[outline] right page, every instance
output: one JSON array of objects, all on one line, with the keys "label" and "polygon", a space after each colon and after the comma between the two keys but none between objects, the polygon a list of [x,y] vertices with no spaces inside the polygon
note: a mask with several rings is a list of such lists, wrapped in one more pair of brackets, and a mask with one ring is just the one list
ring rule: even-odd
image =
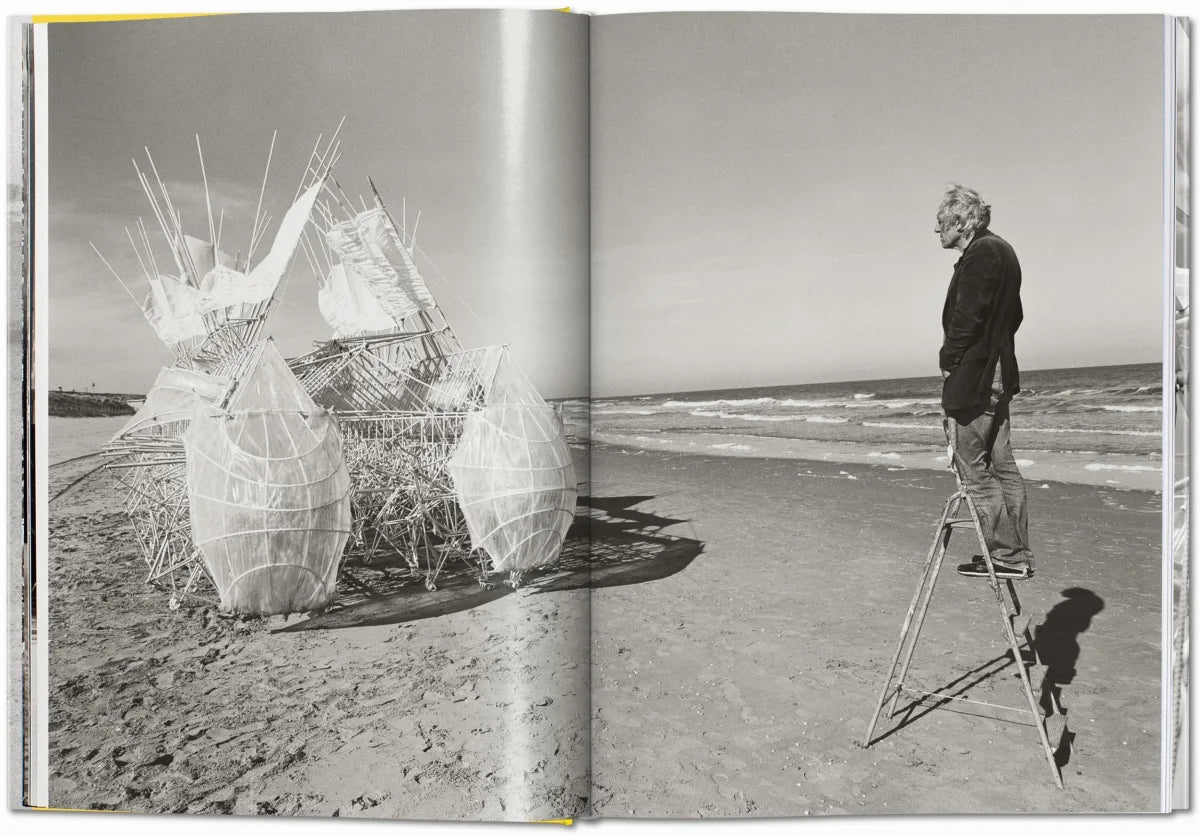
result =
[{"label": "right page", "polygon": [[1164,208],[1165,36],[1174,30],[1162,17],[886,16],[718,13],[603,16],[592,21],[592,486],[592,808],[597,816],[730,817],[838,814],[1152,811],[1163,810],[1164,572],[1163,409],[1173,401],[1174,368],[1164,368],[1164,235],[1174,235]]}]

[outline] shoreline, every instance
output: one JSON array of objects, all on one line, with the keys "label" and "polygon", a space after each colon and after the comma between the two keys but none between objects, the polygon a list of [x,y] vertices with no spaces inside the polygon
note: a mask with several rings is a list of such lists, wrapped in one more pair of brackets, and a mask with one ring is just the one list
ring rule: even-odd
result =
[{"label": "shoreline", "polygon": [[[687,431],[598,431],[592,429],[592,443],[651,451],[742,458],[760,458],[880,466],[896,471],[909,470],[948,472],[945,447],[912,443],[871,444],[858,442],[796,439],[723,432]],[[1162,492],[1161,460],[1135,454],[1098,453],[1082,451],[1015,451],[1018,464],[1027,483],[1052,482],[1127,490]]]}]

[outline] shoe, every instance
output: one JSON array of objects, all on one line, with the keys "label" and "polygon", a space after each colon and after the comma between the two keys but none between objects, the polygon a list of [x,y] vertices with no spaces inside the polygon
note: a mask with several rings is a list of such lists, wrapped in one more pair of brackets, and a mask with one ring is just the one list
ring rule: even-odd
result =
[{"label": "shoe", "polygon": [[[1006,565],[996,559],[992,559],[992,565],[997,578],[1021,580],[1031,578],[1035,573],[1030,565]],[[970,564],[960,564],[957,568],[957,572],[961,575],[968,577],[988,577],[988,570],[982,556],[975,556]]]}]

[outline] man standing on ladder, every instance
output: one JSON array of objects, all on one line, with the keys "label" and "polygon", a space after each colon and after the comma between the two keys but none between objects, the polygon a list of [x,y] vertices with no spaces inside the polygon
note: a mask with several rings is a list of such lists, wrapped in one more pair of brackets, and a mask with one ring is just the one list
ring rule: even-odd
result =
[{"label": "man standing on ladder", "polygon": [[[1033,555],[1029,548],[1026,488],[1011,450],[1009,403],[1020,388],[1013,338],[1024,317],[1020,300],[1021,270],[1013,247],[989,230],[990,207],[976,191],[953,183],[938,208],[936,230],[943,248],[961,251],[947,293],[942,319],[944,338],[938,357],[943,381],[942,403],[945,431],[966,490],[976,506],[996,575],[1001,578],[1030,578],[1033,574]],[[969,563],[958,566],[959,574],[987,578],[988,571],[981,555]]]}]

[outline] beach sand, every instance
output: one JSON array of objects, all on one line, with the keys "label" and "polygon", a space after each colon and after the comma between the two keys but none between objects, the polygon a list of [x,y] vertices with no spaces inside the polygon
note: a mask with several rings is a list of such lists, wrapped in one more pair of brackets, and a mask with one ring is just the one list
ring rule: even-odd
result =
[{"label": "beach sand", "polygon": [[[944,502],[955,488],[951,474],[794,460],[713,457],[599,446],[592,453],[593,494],[605,498],[612,516],[595,527],[597,555],[638,527],[676,571],[644,584],[597,589],[592,600],[594,803],[598,815],[679,817],[970,812],[1146,811],[1158,806],[1160,647],[1160,499],[1152,492],[1053,483],[1030,491],[1033,546],[1039,558],[1037,575],[1017,588],[1062,695],[1075,745],[1063,772],[1066,791],[1057,791],[1033,728],[939,709],[862,750],[861,743]],[[952,566],[971,544],[955,539],[939,583],[908,683],[932,691],[1008,650],[995,601],[983,580],[958,578]],[[968,691],[970,698],[1016,707],[1026,705],[1013,665]]]},{"label": "beach sand", "polygon": [[435,593],[404,570],[351,570],[372,592],[343,590],[337,608],[321,616],[243,620],[220,616],[211,606],[169,611],[166,593],[143,584],[145,566],[124,516],[121,489],[93,456],[51,469],[50,578],[50,804],[55,807],[142,811],[450,819],[522,820],[576,816],[588,801],[586,540],[575,539],[550,593],[531,587],[482,589],[470,573],[444,574]]},{"label": "beach sand", "polygon": [[[945,711],[933,712],[863,751],[862,738],[942,504],[954,486],[949,473],[798,460],[705,456],[598,445],[592,453],[593,482],[559,568],[535,575],[520,590],[482,589],[468,576],[447,577],[434,594],[402,572],[355,571],[375,594],[344,593],[337,609],[321,617],[242,621],[219,616],[210,608],[168,611],[165,594],[143,585],[144,565],[123,515],[118,485],[88,457],[51,469],[51,508],[51,805],[77,808],[455,819],[530,819],[581,814],[590,799],[598,816],[767,816],[846,813],[1150,810],[1158,804],[1159,694],[1159,500],[1156,493],[1054,483],[1030,491],[1038,577],[1019,586],[1026,609],[1043,631],[1075,738],[1062,793],[1054,788],[1033,729]],[[960,579],[950,570],[942,578],[909,681],[933,689],[1006,650],[992,595],[982,581]],[[1022,698],[1011,666],[970,690],[970,697],[1018,706]],[[594,787],[589,792],[584,729],[591,700]],[[589,583],[592,687],[588,694]]]}]

